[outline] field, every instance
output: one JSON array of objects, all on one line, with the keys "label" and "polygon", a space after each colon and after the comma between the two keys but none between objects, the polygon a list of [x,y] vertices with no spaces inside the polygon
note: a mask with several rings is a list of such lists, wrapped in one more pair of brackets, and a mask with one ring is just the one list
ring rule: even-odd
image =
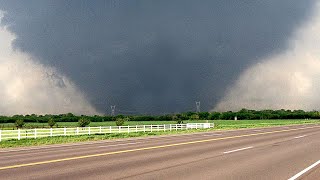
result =
[{"label": "field", "polygon": [[[281,125],[299,124],[310,123],[320,123],[320,120],[240,120],[236,121],[232,120],[209,120],[208,122],[213,123],[214,122],[217,129],[229,129],[246,128],[263,127]],[[124,126],[129,125],[147,125],[170,124],[176,124],[176,121],[129,121],[125,122]],[[26,129],[37,128],[47,128],[49,127],[47,123],[26,123],[25,126]],[[91,122],[89,126],[93,127],[102,126],[116,126],[115,122],[111,121],[107,121],[109,122]],[[79,123],[75,122],[57,122],[57,125],[54,127],[77,127]],[[13,123],[0,123],[0,129],[16,129]],[[208,121],[205,120],[186,120],[188,121],[184,121],[184,123],[203,123]]]},{"label": "field", "polygon": [[[10,140],[0,142],[0,148],[16,147],[31,146],[43,145],[48,144],[56,144],[89,141],[101,140],[110,139],[121,138],[138,137],[160,135],[172,134],[185,133],[198,132],[211,131],[225,129],[255,128],[260,127],[266,127],[284,125],[305,124],[316,123],[320,124],[320,120],[240,120],[236,121],[230,120],[214,120],[216,121],[209,120],[210,123],[215,122],[215,128],[208,129],[188,130],[160,132],[149,132],[127,133],[108,134],[94,135],[84,135],[74,136],[60,137],[62,136],[54,137],[50,137],[34,139]],[[144,125],[155,124],[153,125],[162,124],[175,124],[175,121],[129,121],[124,125]],[[92,122],[89,126],[115,126],[115,122]],[[74,122],[65,122],[59,124],[59,127],[76,127],[78,123]],[[29,123],[26,127],[34,126],[41,127],[47,127],[47,123]],[[5,129],[12,129],[14,124],[0,124],[0,126],[5,127]],[[207,122],[204,120],[190,120],[183,123],[192,122],[196,122],[200,123]]]},{"label": "field", "polygon": [[211,129],[202,129],[194,130],[196,129],[191,129],[189,130],[170,131],[162,132],[164,131],[156,132],[141,132],[135,133],[137,132],[129,133],[121,133],[105,134],[89,135],[67,136],[65,137],[63,136],[47,137],[35,139],[30,139],[12,140],[4,141],[0,142],[0,148],[24,147],[29,146],[39,146],[41,145],[60,144],[70,143],[83,142],[89,141],[108,140],[124,138],[143,137],[150,136],[167,135],[182,134],[198,132],[205,132],[213,130]]},{"label": "field", "polygon": [[218,129],[231,129],[248,128],[267,127],[271,126],[290,125],[298,124],[315,123],[320,123],[320,120],[240,120],[236,121],[230,120],[216,120],[214,121],[215,125],[215,128]]},{"label": "field", "polygon": [[[176,121],[128,121],[124,123],[124,126],[131,125],[149,125],[176,124]],[[109,121],[105,122],[91,122],[89,126],[93,127],[104,126],[116,126],[116,123],[113,121]],[[48,124],[46,123],[26,123],[25,126],[25,128],[49,128]],[[57,122],[57,126],[53,126],[56,127],[77,127],[79,123],[75,122]],[[0,123],[0,129],[16,129],[13,123]],[[187,120],[189,121],[184,121],[184,123],[203,123],[207,121],[205,120]],[[213,122],[213,120],[208,121],[211,122]]]}]

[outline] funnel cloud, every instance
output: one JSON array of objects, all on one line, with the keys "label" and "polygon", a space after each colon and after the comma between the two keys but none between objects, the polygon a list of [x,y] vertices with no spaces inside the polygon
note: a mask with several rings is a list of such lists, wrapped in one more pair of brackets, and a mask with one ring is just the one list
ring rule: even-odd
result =
[{"label": "funnel cloud", "polygon": [[13,34],[8,31],[6,27],[0,27],[0,37],[1,41],[0,46],[1,49],[0,54],[0,102],[1,100],[0,109],[0,114],[10,115],[19,114],[30,114],[34,113],[41,114],[55,114],[73,112],[79,114],[94,114],[98,113],[94,109],[69,79],[57,72],[54,68],[42,65],[34,61],[31,56],[18,50],[13,50],[11,45],[15,38]]},{"label": "funnel cloud", "polygon": [[234,86],[230,90],[224,99],[216,106],[215,110],[223,110],[227,109],[232,110],[238,110],[242,108],[257,109],[294,109],[315,110],[319,110],[320,102],[320,55],[320,33],[320,3],[315,4],[314,14],[310,20],[297,29],[288,42],[288,49],[281,53],[273,55],[261,60],[261,63],[254,65],[245,71],[239,78]]},{"label": "funnel cloud", "polygon": [[[5,96],[8,102],[0,104],[0,113],[51,113],[71,111],[81,113],[110,113],[110,105],[116,105],[116,113],[135,113],[160,114],[195,110],[195,101],[201,101],[201,111],[237,109],[241,106],[256,108],[299,108],[306,109],[315,108],[316,101],[297,106],[298,102],[308,103],[315,90],[314,74],[301,70],[301,65],[311,69],[318,67],[312,65],[317,60],[284,60],[284,58],[292,57],[291,52],[297,53],[294,58],[307,57],[301,52],[309,46],[292,50],[294,44],[307,43],[307,39],[295,42],[293,37],[301,37],[299,33],[308,22],[314,22],[316,0],[262,0],[258,1],[240,0],[219,1],[205,0],[200,1],[190,0],[128,0],[84,1],[80,0],[62,1],[53,1],[49,0],[33,1],[0,0],[0,9],[6,13],[1,21],[1,27],[15,38],[8,42],[16,53],[22,54],[23,58],[11,58],[4,63],[17,64],[27,70],[18,77],[12,76],[12,72],[1,71],[0,79],[4,88],[3,93],[19,91],[19,83],[12,85],[18,78],[26,90],[19,92],[23,94],[12,98]],[[280,64],[292,68],[291,75],[280,71]],[[69,108],[63,108],[65,97],[72,97],[70,104]],[[269,76],[260,74],[261,69],[268,72]],[[48,99],[53,102],[44,101],[49,95],[56,98]],[[294,85],[296,81],[300,82],[299,90]],[[277,81],[273,81],[272,73],[277,75]],[[266,88],[266,84],[272,84],[273,88]],[[262,94],[262,88],[270,92]],[[27,102],[33,102],[32,106],[26,106]],[[296,96],[300,91],[305,93],[300,96]],[[315,56],[314,52],[309,52],[310,56]],[[16,101],[25,103],[12,103]],[[0,46],[5,43],[1,41]]]}]

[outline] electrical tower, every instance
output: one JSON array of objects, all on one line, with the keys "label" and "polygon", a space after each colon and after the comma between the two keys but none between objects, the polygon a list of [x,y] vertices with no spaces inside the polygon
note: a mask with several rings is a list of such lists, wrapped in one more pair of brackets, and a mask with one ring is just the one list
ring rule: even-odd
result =
[{"label": "electrical tower", "polygon": [[199,113],[200,111],[200,101],[197,102],[196,100],[196,112]]},{"label": "electrical tower", "polygon": [[115,116],[115,110],[116,106],[114,105],[112,106],[111,107],[111,116]]}]

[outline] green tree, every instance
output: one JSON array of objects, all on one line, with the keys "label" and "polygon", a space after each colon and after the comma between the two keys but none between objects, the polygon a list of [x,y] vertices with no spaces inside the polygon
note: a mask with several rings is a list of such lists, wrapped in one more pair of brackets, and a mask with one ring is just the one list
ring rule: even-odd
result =
[{"label": "green tree", "polygon": [[117,118],[115,122],[117,126],[121,126],[125,123],[125,119],[123,118]]},{"label": "green tree", "polygon": [[81,127],[85,127],[89,125],[91,121],[89,119],[85,118],[80,118],[78,122],[78,125]]},{"label": "green tree", "polygon": [[56,123],[54,119],[52,118],[51,118],[48,120],[48,124],[51,129],[54,125],[56,125]]},{"label": "green tree", "polygon": [[181,120],[181,115],[179,114],[175,115],[173,115],[172,118],[172,120],[177,122],[177,124],[182,124],[183,122],[182,118]]},{"label": "green tree", "polygon": [[191,117],[191,120],[198,120],[199,119],[199,115],[195,114],[191,115],[190,119]]},{"label": "green tree", "polygon": [[15,126],[18,128],[22,128],[25,124],[24,120],[23,119],[19,119],[15,121]]},{"label": "green tree", "polygon": [[199,112],[198,115],[199,115],[199,119],[206,120],[208,120],[209,119],[209,115],[211,115],[207,112]]},{"label": "green tree", "polygon": [[213,112],[209,115],[209,119],[212,120],[218,120],[220,117],[221,113],[217,112]]},{"label": "green tree", "polygon": [[129,117],[125,117],[124,119],[123,117],[124,121],[130,121],[130,118]]}]

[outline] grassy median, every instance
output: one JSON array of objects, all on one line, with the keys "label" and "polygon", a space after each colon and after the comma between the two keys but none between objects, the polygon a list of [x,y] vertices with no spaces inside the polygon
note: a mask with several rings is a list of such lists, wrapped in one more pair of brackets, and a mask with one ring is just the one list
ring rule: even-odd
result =
[{"label": "grassy median", "polygon": [[[240,120],[236,121],[228,120],[214,120],[215,128],[207,129],[180,130],[176,131],[156,132],[120,133],[109,134],[95,135],[90,135],[70,136],[50,137],[34,139],[11,140],[7,140],[0,142],[0,148],[20,147],[31,146],[47,145],[52,144],[59,144],[80,142],[91,141],[114,139],[126,138],[141,137],[163,135],[178,134],[182,134],[198,132],[205,132],[219,130],[247,128],[251,128],[266,127],[286,125],[303,124],[319,124],[320,120]],[[158,124],[164,124],[164,122],[158,122]],[[172,124],[174,122],[168,121]],[[135,125],[134,123],[129,125]]]}]

